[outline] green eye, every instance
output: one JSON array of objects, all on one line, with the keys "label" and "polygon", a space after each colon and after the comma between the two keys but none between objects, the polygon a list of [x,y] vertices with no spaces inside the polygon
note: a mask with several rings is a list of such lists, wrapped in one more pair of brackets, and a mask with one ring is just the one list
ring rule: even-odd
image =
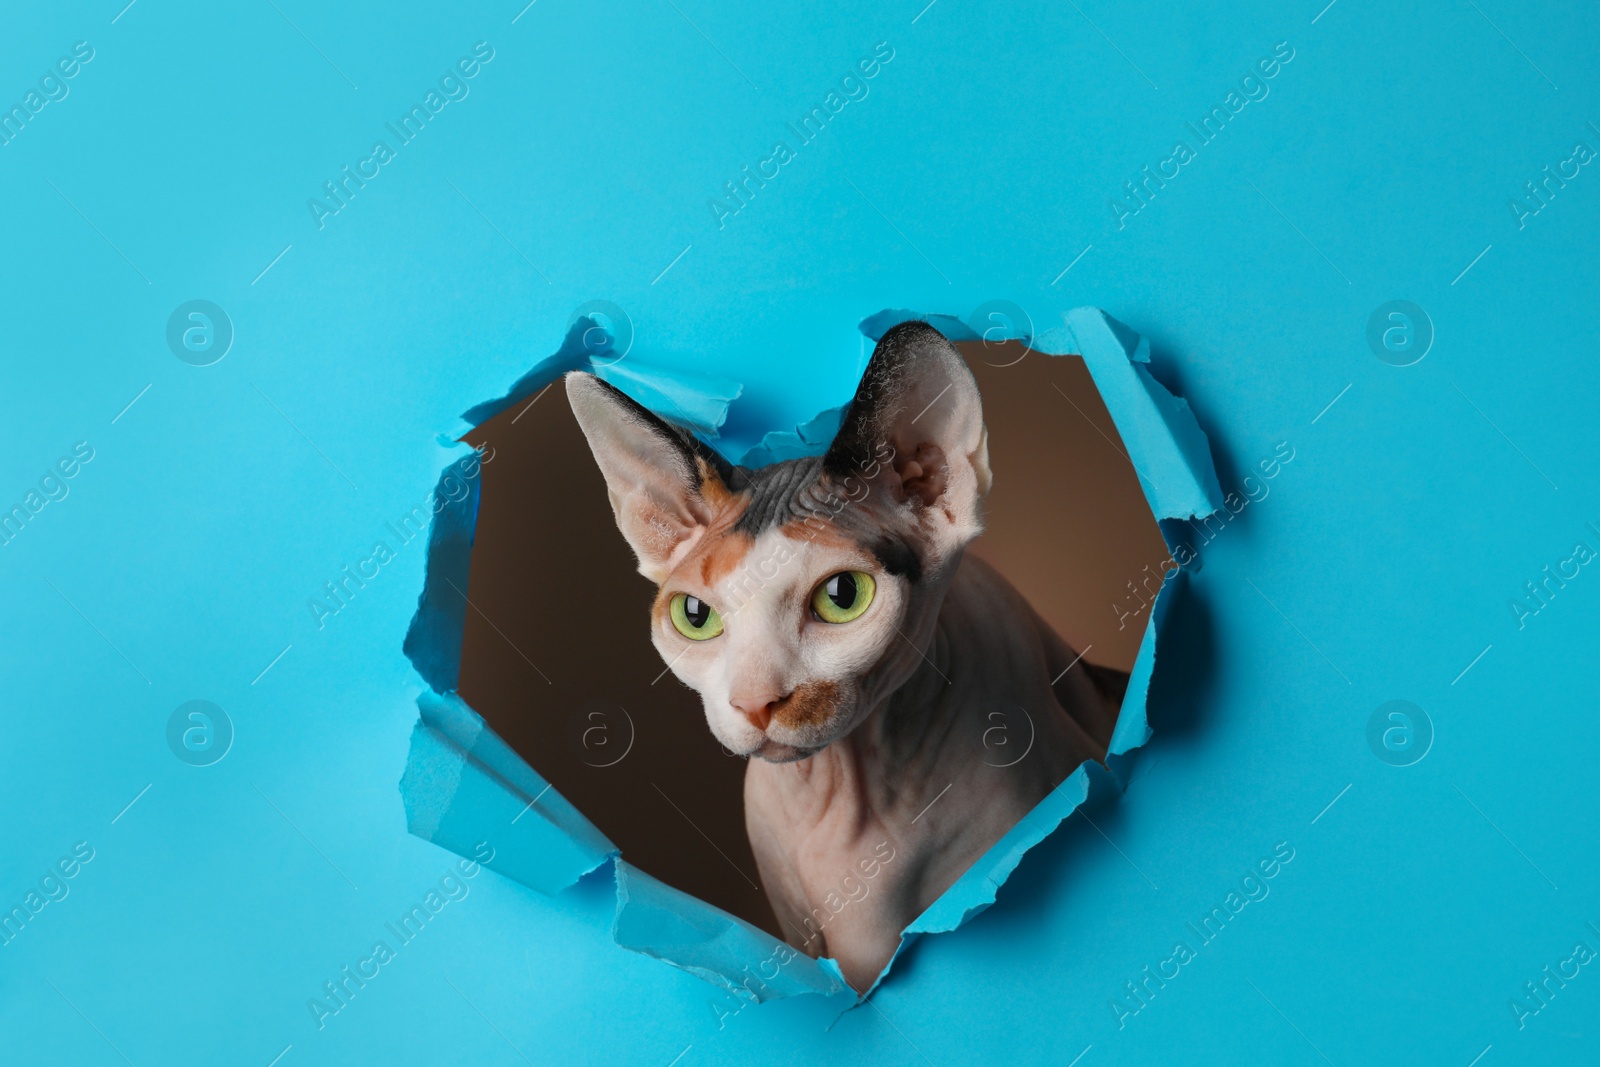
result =
[{"label": "green eye", "polygon": [[684,593],[673,595],[670,605],[670,614],[673,625],[678,632],[689,639],[699,641],[708,640],[717,636],[723,632],[723,621],[717,611],[704,601]]},{"label": "green eye", "polygon": [[869,574],[859,571],[849,571],[833,575],[816,588],[811,600],[812,608],[821,620],[831,623],[844,623],[854,620],[863,614],[872,601],[875,590],[875,582]]}]

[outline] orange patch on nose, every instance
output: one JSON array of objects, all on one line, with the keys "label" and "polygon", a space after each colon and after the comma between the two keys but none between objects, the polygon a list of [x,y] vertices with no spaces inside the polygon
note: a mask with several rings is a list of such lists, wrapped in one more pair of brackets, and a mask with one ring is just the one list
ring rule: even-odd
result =
[{"label": "orange patch on nose", "polygon": [[819,725],[827,720],[834,710],[838,694],[838,687],[835,682],[823,680],[802,684],[773,708],[773,720],[787,727],[794,728]]}]

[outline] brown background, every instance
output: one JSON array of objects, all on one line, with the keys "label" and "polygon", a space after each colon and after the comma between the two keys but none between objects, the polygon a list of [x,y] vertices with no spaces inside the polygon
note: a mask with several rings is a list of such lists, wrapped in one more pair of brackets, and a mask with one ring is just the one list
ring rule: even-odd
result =
[{"label": "brown background", "polygon": [[[743,760],[726,754],[708,729],[699,697],[669,674],[649,641],[648,610],[654,592],[613,523],[603,481],[558,382],[530,406],[516,405],[477,428],[466,440],[493,446],[493,459],[485,465],[472,561],[459,693],[503,738],[618,845],[630,862],[662,880],[776,933],[744,831],[742,805]],[[1072,646],[1095,662],[1127,670],[1133,662],[1148,617],[1142,614],[1119,631],[1113,603],[1128,601],[1126,584],[1168,556],[1108,414],[1080,358],[1041,356],[1014,344],[991,346],[960,345],[983,395],[995,484],[985,503],[986,532],[970,549],[998,567]]]}]

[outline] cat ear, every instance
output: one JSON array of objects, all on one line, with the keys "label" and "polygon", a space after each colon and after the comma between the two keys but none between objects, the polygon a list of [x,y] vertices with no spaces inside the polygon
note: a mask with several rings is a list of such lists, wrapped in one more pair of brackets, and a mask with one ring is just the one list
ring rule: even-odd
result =
[{"label": "cat ear", "polygon": [[571,407],[605,479],[616,523],[639,560],[639,571],[659,585],[711,521],[714,502],[728,494],[720,468],[727,464],[683,431],[675,429],[617,389],[589,373],[568,373],[565,383]]},{"label": "cat ear", "polygon": [[824,460],[824,468],[838,480],[854,476],[884,490],[896,503],[908,503],[939,557],[947,557],[981,532],[980,501],[991,481],[981,401],[974,378],[954,346],[928,322],[909,321],[893,327],[879,341],[839,431]]}]

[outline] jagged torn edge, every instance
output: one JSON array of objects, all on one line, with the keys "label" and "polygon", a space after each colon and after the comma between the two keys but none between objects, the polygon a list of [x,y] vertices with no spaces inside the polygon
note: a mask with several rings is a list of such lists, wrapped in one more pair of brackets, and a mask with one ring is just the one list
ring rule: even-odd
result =
[{"label": "jagged torn edge", "polygon": [[543,359],[516,381],[504,396],[475,405],[460,416],[465,425],[442,441],[451,445],[467,432],[501,412],[537,394],[572,370],[587,370],[620,389],[647,408],[709,440],[717,437],[731,404],[742,392],[742,384],[722,378],[652,366],[628,360],[629,352],[615,353],[614,338],[596,318],[581,316],[573,321],[557,353]]},{"label": "jagged torn edge", "polygon": [[[663,883],[624,861],[618,848],[503,740],[457,694],[471,553],[481,482],[468,460],[457,460],[443,471],[434,499],[448,502],[436,512],[430,531],[424,586],[403,647],[425,685],[400,787],[410,832],[465,857],[473,857],[477,843],[489,842],[495,851],[485,866],[546,895],[554,895],[609,864],[618,899],[611,934],[618,945],[665,961],[701,977],[743,1000],[756,1002],[803,993],[838,994],[848,989],[835,966],[799,955],[771,935]],[[533,397],[571,370],[590,370],[661,415],[706,437],[714,436],[743,386],[726,380],[623,363],[600,324],[587,316],[574,322],[558,351],[521,377],[503,397],[475,406],[461,416],[466,428],[440,442],[452,446],[467,429]],[[468,492],[445,491],[452,478],[465,482]]]},{"label": "jagged torn edge", "polygon": [[[496,847],[490,868],[548,895],[558,892],[610,862],[618,894],[612,936],[619,945],[676,965],[747,1001],[760,1002],[806,992],[847,999],[850,992],[834,960],[797,956],[774,937],[630,866],[619,850],[455,695],[465,597],[436,588],[441,578],[465,590],[478,491],[475,479],[468,497],[437,515],[430,538],[427,580],[405,649],[431,689],[418,700],[421,713],[400,787],[411,832],[466,857],[485,839]],[[1205,437],[1188,406],[1149,375],[1149,342],[1097,308],[1068,311],[1064,327],[1014,339],[1045,355],[1077,354],[1084,360],[1122,439],[1155,518],[1162,521],[1205,517],[1222,507],[1222,495]],[[953,931],[989,907],[1024,855],[1094,794],[1120,790],[1124,757],[1151,737],[1145,706],[1160,632],[1179,581],[1167,581],[1157,594],[1110,745],[1107,766],[1086,762],[1049,794],[904,931],[896,954],[873,985],[880,984],[903,952],[922,934]],[[823,452],[841,420],[843,407],[825,411],[795,430],[770,433],[740,460],[745,466]],[[579,321],[556,356],[543,361],[503,398],[474,408],[462,417],[480,421],[518,402],[593,356],[583,346]],[[955,341],[980,340],[978,334],[954,317],[888,309],[861,322],[862,333],[875,341],[898,322],[921,318]],[[725,417],[682,389],[687,378],[672,376],[678,398],[662,408],[634,395],[665,417],[697,409],[715,426]],[[786,955],[791,957],[768,976],[764,965]],[[660,383],[651,383],[655,396],[667,395]]]},{"label": "jagged torn edge", "polygon": [[[1096,308],[1079,308],[1065,313],[1063,326],[1036,336],[1013,334],[1007,338],[1047,356],[1076,355],[1083,359],[1114,423],[1169,550],[1176,548],[1164,523],[1208,516],[1224,505],[1208,442],[1186,401],[1173,395],[1149,374],[1149,342],[1127,326]],[[1091,761],[1077,768],[903,931],[899,948],[871,988],[881,984],[903,952],[923,934],[953,931],[988,908],[1023,856],[1094,795],[1121,792],[1127,755],[1151,738],[1146,705],[1158,638],[1184,574],[1179,571],[1159,589],[1130,676],[1104,767]],[[885,310],[861,322],[861,332],[875,341],[896,324],[913,319],[927,321],[953,341],[980,341],[986,338],[952,316]]]}]

